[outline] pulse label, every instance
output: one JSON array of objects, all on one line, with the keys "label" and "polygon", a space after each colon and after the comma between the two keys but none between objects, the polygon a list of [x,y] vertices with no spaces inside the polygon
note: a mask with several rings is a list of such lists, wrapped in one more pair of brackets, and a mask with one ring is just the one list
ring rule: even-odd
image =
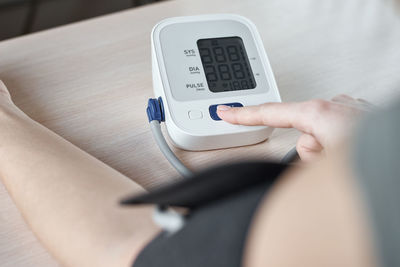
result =
[{"label": "pulse label", "polygon": [[196,91],[200,91],[205,90],[204,83],[200,82],[201,83],[190,83],[186,84],[186,88],[189,89],[195,89]]}]

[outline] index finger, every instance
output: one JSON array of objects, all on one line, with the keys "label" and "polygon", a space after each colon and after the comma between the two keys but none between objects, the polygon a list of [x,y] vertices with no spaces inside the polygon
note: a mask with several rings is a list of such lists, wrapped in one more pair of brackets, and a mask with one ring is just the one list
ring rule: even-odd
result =
[{"label": "index finger", "polygon": [[305,106],[305,102],[289,102],[285,103],[267,103],[255,106],[235,107],[227,108],[218,106],[217,110],[218,116],[225,121],[234,124],[247,125],[251,126],[262,125],[278,128],[295,128],[303,132],[312,134],[312,117],[309,113],[309,109]]}]

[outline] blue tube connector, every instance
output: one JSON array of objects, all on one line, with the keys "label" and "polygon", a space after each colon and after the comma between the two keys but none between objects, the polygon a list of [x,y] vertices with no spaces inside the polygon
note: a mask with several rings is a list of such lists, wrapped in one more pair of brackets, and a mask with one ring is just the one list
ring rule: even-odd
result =
[{"label": "blue tube connector", "polygon": [[159,99],[151,98],[149,99],[147,109],[146,109],[149,122],[156,120],[160,123],[165,121],[165,116],[164,111],[163,102],[161,97],[157,98]]}]

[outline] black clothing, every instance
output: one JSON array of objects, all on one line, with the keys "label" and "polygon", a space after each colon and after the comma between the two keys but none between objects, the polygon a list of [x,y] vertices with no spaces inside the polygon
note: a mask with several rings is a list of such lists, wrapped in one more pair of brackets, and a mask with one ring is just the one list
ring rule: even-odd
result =
[{"label": "black clothing", "polygon": [[242,257],[248,229],[258,205],[266,193],[287,166],[281,164],[261,162],[249,162],[214,168],[201,173],[193,177],[154,192],[123,201],[123,204],[153,203],[164,205],[186,207],[190,209],[185,226],[173,235],[163,232],[146,247],[137,258],[133,266],[138,267],[168,266],[175,267],[237,267],[241,266]]}]

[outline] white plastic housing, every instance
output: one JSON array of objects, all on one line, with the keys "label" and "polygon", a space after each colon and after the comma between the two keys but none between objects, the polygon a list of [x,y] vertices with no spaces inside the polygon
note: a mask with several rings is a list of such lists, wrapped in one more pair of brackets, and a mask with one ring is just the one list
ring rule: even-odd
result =
[{"label": "white plastic housing", "polygon": [[[162,97],[165,111],[165,122],[168,133],[174,145],[182,149],[195,151],[216,149],[254,144],[267,140],[274,128],[261,126],[248,126],[234,125],[221,121],[216,121],[211,118],[209,112],[210,105],[239,102],[245,106],[255,105],[268,102],[281,102],[281,100],[271,68],[260,37],[254,24],[242,16],[227,14],[215,14],[213,15],[206,15],[170,18],[162,21],[153,28],[151,36],[152,56],[152,71],[154,92],[156,97]],[[257,85],[254,89],[214,93],[209,90],[196,43],[198,39],[226,37],[237,37],[242,39],[250,61],[250,65]],[[189,93],[191,89],[184,88],[183,80],[191,84],[202,83],[206,88],[202,91],[193,91],[193,99]],[[189,119],[189,111],[201,112],[202,119]],[[201,70],[193,75],[187,67],[197,67]],[[193,51],[194,55],[189,58],[184,55],[188,51]],[[186,96],[180,97],[181,92]]]}]

